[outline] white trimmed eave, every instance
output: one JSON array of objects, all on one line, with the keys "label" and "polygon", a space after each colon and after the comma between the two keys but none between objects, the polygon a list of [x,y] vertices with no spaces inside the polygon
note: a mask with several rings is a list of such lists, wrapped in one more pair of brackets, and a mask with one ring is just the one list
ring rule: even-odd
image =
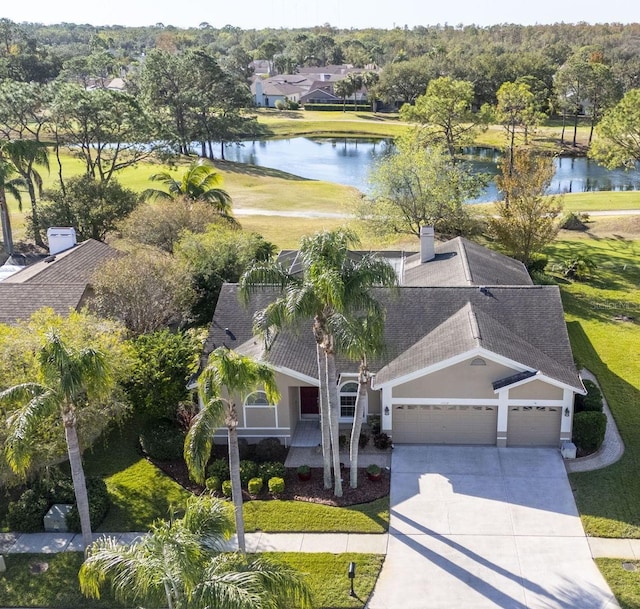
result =
[{"label": "white trimmed eave", "polygon": [[494,353],[488,351],[480,347],[474,348],[408,374],[400,376],[382,383],[376,383],[374,377],[374,382],[371,387],[376,390],[399,385],[412,381],[432,373],[449,367],[475,357],[482,357],[517,369],[517,371],[534,370],[522,366],[522,365],[502,357]]},{"label": "white trimmed eave", "polygon": [[264,362],[275,371],[284,375],[289,376],[297,380],[302,381],[314,386],[319,386],[319,382],[317,378],[312,377],[288,368],[279,366],[275,366],[267,361],[268,362]]},{"label": "white trimmed eave", "polygon": [[564,389],[568,389],[576,393],[587,394],[584,388],[580,389],[576,387],[552,378],[539,371],[534,375],[532,376],[494,390],[494,393],[498,394],[507,389],[513,389],[526,384],[532,381],[539,380],[548,384]]}]

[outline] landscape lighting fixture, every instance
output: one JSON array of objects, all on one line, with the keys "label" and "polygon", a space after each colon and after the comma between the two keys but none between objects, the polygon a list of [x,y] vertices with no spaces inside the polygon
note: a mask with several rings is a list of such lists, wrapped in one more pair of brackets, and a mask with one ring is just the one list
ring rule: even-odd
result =
[{"label": "landscape lighting fixture", "polygon": [[348,577],[350,581],[350,596],[356,598],[357,598],[354,589],[354,583],[356,571],[356,562],[350,562],[348,568]]}]

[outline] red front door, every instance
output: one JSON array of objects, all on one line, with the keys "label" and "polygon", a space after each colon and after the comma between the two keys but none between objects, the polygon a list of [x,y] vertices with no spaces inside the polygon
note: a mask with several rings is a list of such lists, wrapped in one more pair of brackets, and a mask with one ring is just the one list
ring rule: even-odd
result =
[{"label": "red front door", "polygon": [[317,387],[300,387],[300,412],[301,418],[316,418],[319,414],[319,391]]}]

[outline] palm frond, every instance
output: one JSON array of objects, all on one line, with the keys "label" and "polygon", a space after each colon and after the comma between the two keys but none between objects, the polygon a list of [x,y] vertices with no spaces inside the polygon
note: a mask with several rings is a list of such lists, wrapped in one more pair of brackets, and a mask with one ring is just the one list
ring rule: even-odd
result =
[{"label": "palm frond", "polygon": [[184,450],[184,458],[191,477],[200,484],[204,483],[206,472],[206,466],[210,458],[214,433],[224,422],[224,416],[226,405],[222,399],[216,396],[211,396],[205,403],[201,411],[195,416],[185,439]]}]

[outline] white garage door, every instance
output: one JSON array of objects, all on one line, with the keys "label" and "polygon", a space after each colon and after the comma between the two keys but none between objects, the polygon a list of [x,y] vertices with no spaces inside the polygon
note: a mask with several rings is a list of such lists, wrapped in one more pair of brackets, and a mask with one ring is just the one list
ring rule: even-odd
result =
[{"label": "white garage door", "polygon": [[560,442],[560,431],[562,411],[562,407],[517,407],[509,406],[507,441],[507,446],[558,446]]},{"label": "white garage door", "polygon": [[442,405],[393,405],[393,443],[471,444],[481,444],[496,445],[497,415],[497,406]]}]

